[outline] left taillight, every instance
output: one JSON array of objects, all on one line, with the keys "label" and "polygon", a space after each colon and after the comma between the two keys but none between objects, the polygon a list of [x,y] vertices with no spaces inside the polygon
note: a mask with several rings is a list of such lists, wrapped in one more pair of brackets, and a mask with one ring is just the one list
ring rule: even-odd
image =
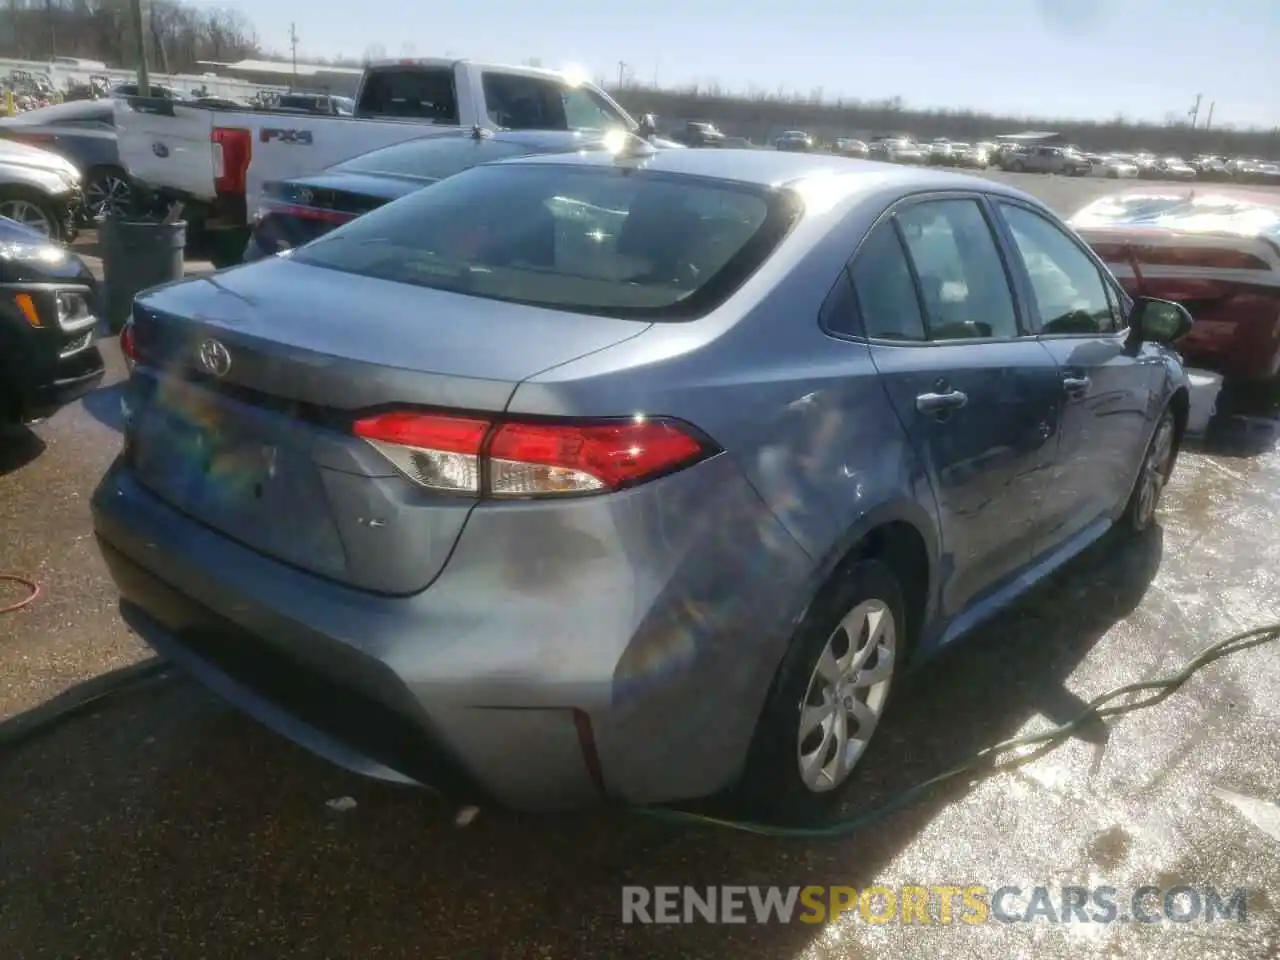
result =
[{"label": "left taillight", "polygon": [[211,131],[211,144],[215,189],[218,193],[245,194],[247,171],[252,159],[252,141],[249,129],[214,127]]},{"label": "left taillight", "polygon": [[638,417],[609,421],[492,421],[483,419],[398,411],[366,417],[354,423],[354,433],[369,442],[403,474],[425,489],[497,498],[523,498],[604,493],[632,487],[691,466],[719,452],[715,445],[686,424],[671,419]]},{"label": "left taillight", "polygon": [[121,352],[130,368],[137,363],[138,355],[136,340],[133,321],[128,319],[119,333],[119,341]]}]

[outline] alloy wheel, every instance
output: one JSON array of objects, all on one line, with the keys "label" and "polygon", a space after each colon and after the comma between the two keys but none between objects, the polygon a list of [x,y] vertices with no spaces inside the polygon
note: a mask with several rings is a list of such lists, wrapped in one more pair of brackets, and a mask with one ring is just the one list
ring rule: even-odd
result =
[{"label": "alloy wheel", "polygon": [[815,793],[828,793],[844,783],[863,753],[883,714],[895,668],[898,636],[894,615],[888,603],[873,599],[858,604],[839,622],[821,651],[801,707],[797,746],[797,757],[801,778],[807,789]]},{"label": "alloy wheel", "polygon": [[92,219],[97,221],[125,212],[131,197],[131,188],[127,181],[114,174],[107,173],[94,178],[85,188],[85,199],[86,207]]},{"label": "alloy wheel", "polygon": [[48,237],[52,237],[54,233],[53,225],[47,215],[37,204],[22,199],[0,200],[0,217],[6,217],[35,230]]},{"label": "alloy wheel", "polygon": [[1172,417],[1166,415],[1161,419],[1144,460],[1140,477],[1136,515],[1140,527],[1146,527],[1153,519],[1161,493],[1169,477],[1173,448],[1174,427]]}]

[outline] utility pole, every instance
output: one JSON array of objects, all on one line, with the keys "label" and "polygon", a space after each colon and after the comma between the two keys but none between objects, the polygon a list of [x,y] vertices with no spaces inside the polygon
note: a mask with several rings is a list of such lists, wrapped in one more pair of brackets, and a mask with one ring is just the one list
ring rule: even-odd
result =
[{"label": "utility pole", "polygon": [[1204,129],[1209,130],[1211,126],[1215,105],[1216,107],[1216,101],[1211,101],[1208,112]]},{"label": "utility pole", "polygon": [[1202,99],[1202,94],[1197,93],[1195,97],[1195,100],[1189,114],[1191,122],[1191,126],[1193,129],[1196,127],[1200,106]]},{"label": "utility pole", "polygon": [[296,90],[297,84],[297,53],[298,37],[296,31],[296,24],[291,22],[289,40],[290,40],[292,64],[292,85]]},{"label": "utility pole", "polygon": [[627,66],[626,62],[620,60],[618,63],[618,88],[621,89],[624,85],[625,77]]},{"label": "utility pole", "polygon": [[150,87],[142,9],[142,0],[131,0],[131,25],[138,58],[137,76],[138,94],[142,97],[150,97]]}]

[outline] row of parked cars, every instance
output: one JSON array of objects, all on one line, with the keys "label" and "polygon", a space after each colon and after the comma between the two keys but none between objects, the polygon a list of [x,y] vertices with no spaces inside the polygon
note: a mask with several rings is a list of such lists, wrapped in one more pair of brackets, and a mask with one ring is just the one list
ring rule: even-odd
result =
[{"label": "row of parked cars", "polygon": [[[1077,147],[1002,141],[965,142],[941,139],[922,144],[907,136],[883,136],[864,141],[856,138],[837,138],[829,148],[834,154],[906,164],[930,165],[977,169],[995,168],[1016,172],[1105,177],[1113,179],[1143,178],[1156,180],[1230,182],[1267,185],[1280,183],[1280,164],[1262,159],[1205,155],[1188,160],[1175,156],[1158,156],[1151,153],[1087,152]],[[812,136],[802,131],[785,131],[773,143],[777,151],[810,152],[821,149]]]}]

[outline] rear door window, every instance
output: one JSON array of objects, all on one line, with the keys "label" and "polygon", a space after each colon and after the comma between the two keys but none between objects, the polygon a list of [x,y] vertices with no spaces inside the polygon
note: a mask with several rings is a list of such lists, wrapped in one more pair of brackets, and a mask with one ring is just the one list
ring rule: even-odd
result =
[{"label": "rear door window", "polygon": [[359,94],[359,110],[362,115],[434,121],[443,124],[457,124],[459,120],[453,70],[448,67],[398,67],[368,71]]},{"label": "rear door window", "polygon": [[977,199],[948,199],[914,203],[896,215],[918,279],[930,339],[1012,338],[1019,335],[1016,312],[1007,273],[992,231]]},{"label": "rear door window", "polygon": [[[842,329],[833,322],[833,332],[878,339],[904,341],[925,341],[927,335],[916,289],[897,228],[891,219],[876,226],[862,243],[850,267],[862,328],[861,332],[851,326]],[[849,314],[848,325],[855,321]]]}]

